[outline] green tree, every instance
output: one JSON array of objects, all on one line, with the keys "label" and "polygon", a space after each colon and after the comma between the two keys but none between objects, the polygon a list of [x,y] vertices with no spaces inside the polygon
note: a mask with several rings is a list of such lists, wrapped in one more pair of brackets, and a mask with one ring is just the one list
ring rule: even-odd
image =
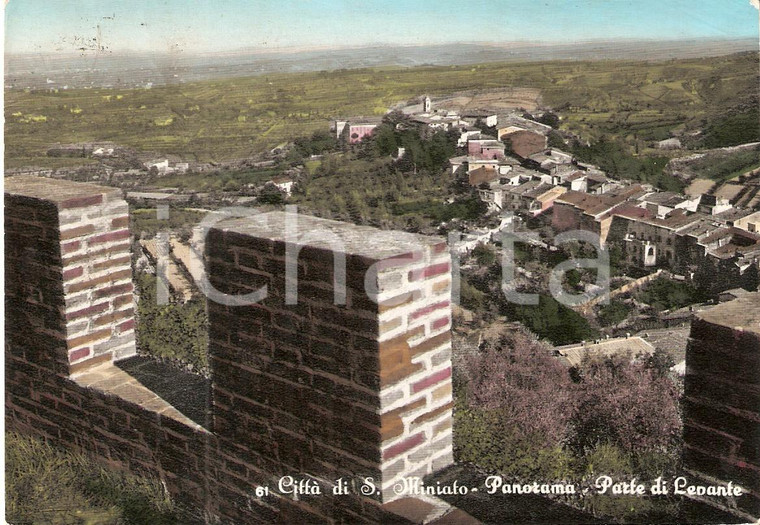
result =
[{"label": "green tree", "polygon": [[181,364],[198,373],[206,373],[208,366],[208,331],[205,301],[201,299],[193,299],[183,304],[173,303],[158,305],[156,290],[157,277],[149,274],[141,274],[137,279],[137,289],[139,296],[137,307],[137,338],[138,348],[141,352]]}]

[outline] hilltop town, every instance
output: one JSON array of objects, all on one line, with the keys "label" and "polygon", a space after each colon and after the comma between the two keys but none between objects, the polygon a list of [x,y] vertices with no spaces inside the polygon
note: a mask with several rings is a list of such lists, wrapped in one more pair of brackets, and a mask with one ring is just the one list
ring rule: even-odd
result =
[{"label": "hilltop town", "polygon": [[[86,410],[91,392],[126,407],[124,421],[109,421],[105,443],[116,443],[113,458],[153,450],[166,464],[173,496],[186,497],[194,513],[206,496],[198,482],[233,495],[210,503],[217,515],[244,522],[326,512],[340,522],[343,510],[316,509],[280,493],[281,515],[241,494],[279,471],[354,476],[368,465],[383,471],[382,503],[398,503],[388,492],[403,470],[431,480],[497,474],[517,486],[522,481],[568,479],[587,492],[597,474],[654,478],[681,473],[682,464],[711,477],[709,454],[746,470],[743,453],[755,438],[736,438],[756,415],[737,394],[724,401],[704,377],[747,389],[744,376],[733,378],[739,338],[757,341],[755,317],[737,314],[757,304],[760,281],[760,144],[752,132],[714,137],[741,126],[713,116],[702,130],[697,119],[668,128],[607,135],[605,129],[619,125],[613,115],[595,128],[593,107],[550,107],[540,89],[505,87],[416,96],[360,114],[287,114],[282,129],[302,118],[321,127],[302,129],[244,157],[218,160],[167,152],[166,142],[151,151],[109,140],[46,144],[42,156],[19,156],[8,170],[13,294],[19,325],[49,310],[38,302],[58,298],[49,278],[33,287],[39,262],[18,246],[36,242],[28,230],[58,239],[65,262],[40,275],[56,274],[65,284],[62,329],[67,374],[61,400],[28,392],[27,380],[43,391],[53,379],[24,375],[53,365],[23,348],[27,331],[14,328],[13,415],[27,427],[40,422],[61,441],[78,440],[79,423],[97,427],[99,414],[76,415],[75,431],[47,424],[56,411]],[[578,499],[555,497],[531,501],[556,518],[673,521],[708,507],[671,498],[607,501],[598,494]],[[279,291],[263,304],[230,305],[208,300],[206,279],[233,296],[260,284],[287,289],[285,242],[275,227],[252,220],[259,213],[280,225],[288,220],[287,205],[297,207],[305,248],[296,264],[298,278],[305,276],[304,304],[284,304]],[[328,230],[347,236],[349,261],[348,302],[338,303],[335,258],[309,234]],[[369,301],[355,290],[369,261],[381,264],[384,300]],[[189,102],[173,116],[154,119],[148,129],[169,128],[207,110]],[[47,116],[15,111],[14,126],[31,135]],[[518,522],[533,511],[515,498],[496,520]],[[726,363],[713,366],[700,345],[718,346],[727,333]],[[757,512],[753,492],[741,502],[741,517]],[[714,435],[733,449],[728,460],[709,443]],[[643,80],[640,89],[672,95],[676,90]],[[460,501],[429,511],[432,517],[459,512]],[[164,464],[139,460],[142,469],[165,477]],[[227,127],[245,124],[249,116],[232,112]],[[49,318],[29,325],[48,338]],[[66,119],[81,109],[58,104]],[[723,411],[740,421],[726,430]],[[381,511],[407,516],[401,504]],[[135,420],[145,434],[130,434]],[[719,512],[738,510],[720,501]],[[678,87],[691,97],[697,87]],[[278,464],[267,463],[275,448]]]}]

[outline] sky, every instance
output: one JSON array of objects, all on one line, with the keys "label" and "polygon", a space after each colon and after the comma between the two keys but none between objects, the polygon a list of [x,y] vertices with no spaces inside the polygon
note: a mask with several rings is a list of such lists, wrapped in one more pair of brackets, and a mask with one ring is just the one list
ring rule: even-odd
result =
[{"label": "sky", "polygon": [[5,10],[5,53],[67,53],[100,48],[110,51],[221,52],[244,48],[275,51],[282,48],[353,47],[380,44],[410,45],[467,42],[502,43],[531,41],[542,42],[630,39],[758,38],[758,11],[749,0],[343,0],[75,0],[9,0]]}]

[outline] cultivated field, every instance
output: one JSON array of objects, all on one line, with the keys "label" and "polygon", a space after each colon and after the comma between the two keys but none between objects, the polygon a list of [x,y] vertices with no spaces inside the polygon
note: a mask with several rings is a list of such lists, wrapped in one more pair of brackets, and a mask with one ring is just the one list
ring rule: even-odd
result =
[{"label": "cultivated field", "polygon": [[[388,108],[427,93],[435,98],[462,92],[482,91],[493,105],[509,106],[524,102],[527,110],[539,105],[557,109],[563,118],[563,127],[592,140],[608,134],[624,140],[632,147],[645,148],[653,141],[665,138],[674,130],[709,128],[731,118],[756,115],[758,54],[747,53],[723,57],[655,62],[609,61],[560,61],[535,63],[342,70],[297,74],[277,74],[131,90],[91,89],[51,91],[6,91],[6,165],[60,165],[71,160],[45,158],[45,153],[50,144],[86,141],[109,141],[146,151],[177,154],[189,160],[214,161],[244,157],[270,149],[288,140],[326,128],[330,119],[339,116],[382,115]],[[496,100],[488,93],[503,93],[502,99]]]}]

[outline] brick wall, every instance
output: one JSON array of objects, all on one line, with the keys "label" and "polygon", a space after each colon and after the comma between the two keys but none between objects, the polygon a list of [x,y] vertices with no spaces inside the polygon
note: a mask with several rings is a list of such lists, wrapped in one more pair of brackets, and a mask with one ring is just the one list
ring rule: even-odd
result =
[{"label": "brick wall", "polygon": [[57,373],[76,373],[100,363],[135,354],[135,348],[128,207],[119,190],[62,181],[52,184],[46,179],[31,177],[13,177],[4,179],[7,195],[5,214],[6,250],[6,335],[14,348],[25,347],[30,353],[41,347],[51,350],[46,352]]},{"label": "brick wall", "polygon": [[760,294],[755,293],[712,308],[699,314],[693,322],[686,358],[685,394],[683,403],[684,413],[684,466],[691,475],[695,484],[705,485],[724,484],[730,481],[744,489],[744,494],[738,498],[719,497],[708,500],[711,504],[747,517],[749,521],[755,521],[760,515],[760,324],[757,319],[757,313],[760,309]]},{"label": "brick wall", "polygon": [[[267,298],[256,304],[237,306],[209,302],[210,356],[213,373],[213,429],[225,442],[242,444],[258,458],[268,457],[268,472],[297,472],[325,479],[372,477],[382,490],[375,497],[384,502],[392,498],[391,486],[400,475],[424,475],[451,462],[450,264],[447,246],[439,239],[366,228],[315,218],[274,212],[243,220],[231,221],[211,231],[207,240],[207,266],[211,285],[224,294],[245,294],[267,285]],[[286,304],[286,251],[292,250],[298,294],[297,304]],[[337,267],[331,250],[321,242],[331,238],[339,254]],[[284,238],[287,220],[293,221],[291,243]],[[276,458],[269,457],[270,450],[277,450]]]},{"label": "brick wall", "polygon": [[[210,302],[210,355],[213,392],[205,423],[197,424],[131,374],[135,344],[127,208],[117,189],[38,178],[6,178],[6,270],[6,424],[13,429],[97,455],[104,462],[160,478],[190,518],[209,523],[412,523],[385,503],[394,496],[388,488],[401,475],[423,475],[451,462],[450,272],[447,248],[441,240],[302,217],[296,229],[301,247],[297,267],[299,302],[285,305],[284,253],[297,246],[285,243],[276,226],[285,214],[269,214],[270,223],[264,229],[254,220],[228,222],[211,231],[207,244],[210,281],[221,292],[237,294],[268,284],[270,296],[258,305],[232,306]],[[339,304],[334,304],[333,257],[314,240],[318,236],[342,241],[346,258],[346,288],[338,287]],[[332,483],[340,476],[354,480],[372,476],[381,490],[375,495],[331,497]],[[280,475],[312,479],[323,487],[323,495],[297,497],[276,493]],[[182,375],[174,371],[157,378],[159,383],[174,384]],[[267,497],[256,495],[256,488],[265,484],[273,489]],[[364,292],[365,281],[377,295],[380,305]],[[139,365],[156,370],[156,362]]]}]

